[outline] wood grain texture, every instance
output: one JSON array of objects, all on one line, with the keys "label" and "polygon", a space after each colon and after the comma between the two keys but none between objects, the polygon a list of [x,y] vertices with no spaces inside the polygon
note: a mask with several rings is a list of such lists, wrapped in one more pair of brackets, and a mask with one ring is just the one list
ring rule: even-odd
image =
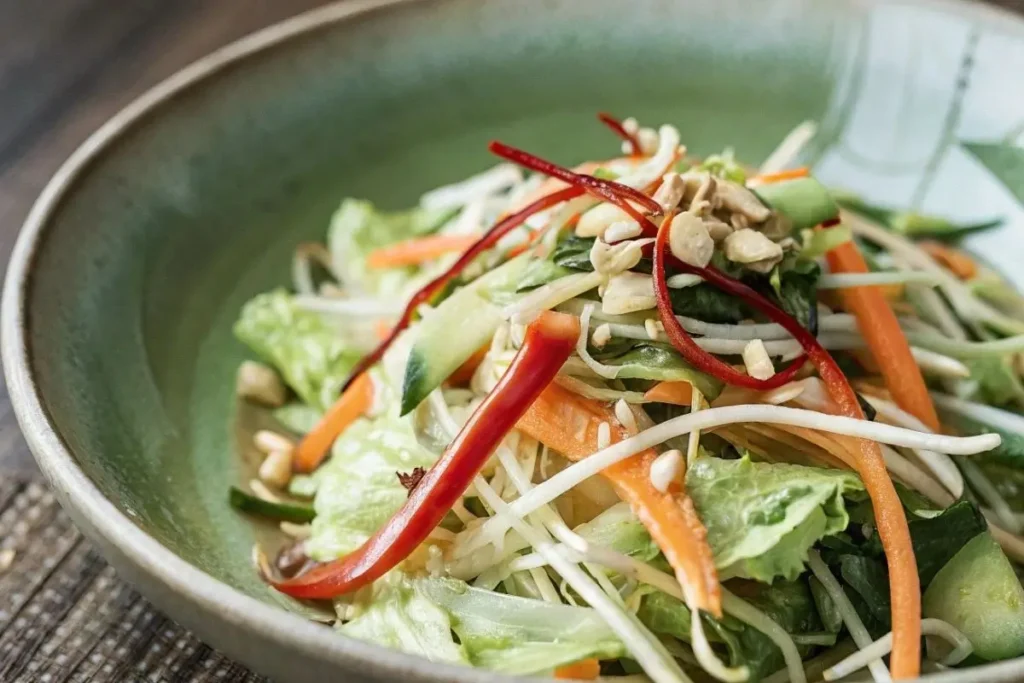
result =
[{"label": "wood grain texture", "polygon": [[[16,233],[33,200],[58,166],[89,133],[142,91],[219,46],[287,16],[325,3],[315,0],[0,0],[0,260],[5,268]],[[205,646],[153,608],[113,572],[71,524],[41,480],[16,425],[5,388],[0,388],[0,682],[80,683],[217,681],[246,683],[263,680]],[[999,4],[1024,13],[1024,0],[1005,0]]]}]

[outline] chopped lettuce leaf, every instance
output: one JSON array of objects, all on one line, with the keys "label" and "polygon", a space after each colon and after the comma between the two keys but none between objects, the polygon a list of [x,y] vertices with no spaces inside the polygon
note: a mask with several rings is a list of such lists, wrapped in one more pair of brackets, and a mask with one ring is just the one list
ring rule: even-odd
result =
[{"label": "chopped lettuce leaf", "polygon": [[551,255],[551,261],[555,264],[564,268],[580,271],[593,272],[593,265],[590,260],[590,252],[596,240],[592,237],[579,237],[573,232],[569,232],[557,244]]},{"label": "chopped lettuce leaf", "polygon": [[592,520],[576,527],[575,532],[594,545],[612,549],[617,552],[634,557],[640,561],[649,562],[660,554],[660,549],[652,539],[643,525],[632,512],[627,503],[618,503],[603,512]]},{"label": "chopped lettuce leaf", "polygon": [[273,410],[273,417],[290,431],[296,434],[303,435],[311,431],[323,416],[323,412],[305,403],[292,402]]},{"label": "chopped lettuce leaf", "polygon": [[450,614],[452,627],[473,664],[505,673],[522,675],[544,672],[585,658],[612,659],[626,654],[622,644],[605,622],[594,610],[507,595],[470,587],[462,581],[451,579],[420,579],[418,585],[423,594]]},{"label": "chopped lettuce leaf", "polygon": [[534,289],[573,273],[573,270],[548,260],[533,260],[527,266],[518,284],[517,291],[521,292]]},{"label": "chopped lettuce leaf", "polygon": [[636,345],[626,353],[612,358],[602,358],[602,363],[619,368],[617,379],[641,379],[663,381],[688,381],[706,396],[713,399],[721,392],[722,384],[716,379],[693,368],[672,348],[666,345],[651,343],[642,343]]},{"label": "chopped lettuce leaf", "polygon": [[352,552],[381,527],[406,500],[408,493],[397,477],[396,472],[409,472],[418,467],[429,468],[437,457],[418,443],[409,417],[398,417],[396,405],[387,415],[374,419],[361,419],[351,425],[334,444],[331,457],[316,473],[317,489],[314,505],[317,515],[312,524],[310,537],[307,542],[307,554],[316,561],[328,561]]},{"label": "chopped lettuce leaf", "polygon": [[370,598],[357,606],[358,612],[354,618],[338,627],[339,631],[348,636],[426,658],[432,661],[469,664],[464,647],[454,641],[449,614],[424,594],[418,582],[408,579],[396,571],[374,583]]},{"label": "chopped lettuce leaf", "polygon": [[793,580],[803,571],[809,548],[821,538],[843,531],[849,522],[843,495],[864,490],[860,480],[850,472],[787,464],[755,463],[746,458],[731,460],[710,457],[698,459],[687,473],[687,489],[708,532],[708,540],[718,566],[728,575],[770,582],[777,576]]},{"label": "chopped lettuce leaf", "polygon": [[[734,586],[743,598],[762,611],[790,634],[820,633],[823,627],[807,584],[800,582],[777,581],[772,585],[750,583]],[[730,666],[747,665],[750,670],[750,682],[754,683],[783,667],[784,661],[781,653],[767,636],[742,622],[727,616],[721,622],[704,615],[704,622],[708,625],[707,634],[711,641],[724,644],[729,654]],[[691,639],[691,613],[682,601],[650,588],[650,593],[643,597],[637,616],[652,631],[689,643]]]},{"label": "chopped lettuce leaf", "polygon": [[332,218],[328,233],[327,243],[335,270],[344,286],[381,296],[397,294],[419,270],[414,267],[375,269],[368,266],[365,260],[372,251],[394,243],[435,232],[453,216],[452,209],[432,210],[420,208],[397,212],[386,212],[376,209],[372,202],[348,198],[344,200]]},{"label": "chopped lettuce leaf", "polygon": [[715,177],[731,181],[741,185],[745,184],[747,175],[742,165],[736,161],[734,149],[728,146],[721,154],[714,154],[706,157],[704,161],[697,166],[697,170],[706,172]]},{"label": "chopped lettuce leaf", "polygon": [[234,335],[262,358],[276,367],[286,382],[306,404],[322,409],[330,406],[351,369],[361,356],[360,352],[351,348],[342,335],[317,313],[299,309],[294,303],[293,297],[283,290],[276,290],[256,296],[244,306],[234,328]]},{"label": "chopped lettuce leaf", "polygon": [[977,383],[978,388],[977,392],[979,400],[993,405],[1002,406],[1013,404],[1024,406],[1024,385],[1011,364],[1009,359],[997,356],[988,356],[965,359],[964,362],[970,370],[972,380]]}]

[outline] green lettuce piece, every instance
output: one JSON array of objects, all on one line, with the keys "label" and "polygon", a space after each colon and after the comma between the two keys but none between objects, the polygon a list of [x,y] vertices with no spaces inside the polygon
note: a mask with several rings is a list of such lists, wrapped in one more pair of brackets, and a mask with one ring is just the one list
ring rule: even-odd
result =
[{"label": "green lettuce piece", "polygon": [[617,379],[640,379],[662,381],[686,381],[691,383],[707,397],[713,399],[721,392],[722,386],[720,381],[693,368],[672,348],[666,345],[653,343],[642,343],[634,346],[624,354],[610,358],[601,357],[601,363],[619,368]]},{"label": "green lettuce piece", "polygon": [[307,542],[307,554],[316,561],[328,561],[352,552],[382,526],[405,501],[408,493],[397,477],[397,472],[410,472],[417,467],[429,468],[437,457],[418,443],[409,417],[398,417],[396,404],[384,416],[374,419],[361,419],[352,424],[334,443],[331,457],[314,475],[317,483],[314,505],[317,515],[311,526],[311,535]]},{"label": "green lettuce piece", "polygon": [[517,292],[523,292],[536,288],[574,273],[576,271],[547,260],[534,260],[529,262],[517,286]]},{"label": "green lettuce piece", "polygon": [[747,175],[742,165],[736,161],[734,149],[730,147],[724,149],[721,154],[714,154],[706,157],[704,161],[696,167],[697,170],[708,172],[710,175],[742,185],[746,183]]},{"label": "green lettuce piece", "polygon": [[618,503],[600,514],[592,520],[576,527],[574,531],[589,542],[597,546],[605,547],[646,562],[653,560],[660,554],[660,549],[651,538],[643,524],[638,520],[627,503]]},{"label": "green lettuce piece", "polygon": [[[820,634],[823,627],[807,584],[801,581],[778,581],[771,585],[761,584],[745,584],[742,598],[764,612],[790,634]],[[785,666],[782,654],[766,635],[742,622],[727,616],[719,621],[703,615],[709,641],[723,644],[727,648],[730,666],[747,665],[750,671],[749,683],[754,683]],[[673,637],[687,643],[691,642],[691,613],[682,601],[651,588],[650,594],[643,596],[637,616],[652,632]]]},{"label": "green lettuce piece", "polygon": [[273,417],[290,431],[296,434],[303,435],[309,432],[322,418],[323,412],[312,406],[298,402],[292,402],[273,410]]},{"label": "green lettuce piece", "polygon": [[338,627],[339,631],[348,636],[426,658],[432,661],[469,664],[465,648],[454,641],[449,614],[424,595],[418,582],[408,579],[395,571],[373,585],[372,596],[354,618]]},{"label": "green lettuce piece", "polygon": [[317,313],[303,310],[295,306],[293,297],[283,290],[276,290],[256,296],[244,306],[234,328],[234,335],[262,358],[276,367],[286,382],[306,404],[325,410],[333,401],[338,390],[361,355],[359,351],[353,350],[339,333]]},{"label": "green lettuce piece", "polygon": [[415,208],[407,211],[389,212],[379,211],[370,201],[346,198],[332,217],[328,232],[327,245],[335,268],[345,286],[352,286],[377,296],[399,293],[420,269],[413,267],[374,269],[367,265],[366,258],[372,251],[395,243],[435,232],[451,218],[454,212],[450,209],[430,210]]},{"label": "green lettuce piece", "polygon": [[805,259],[815,259],[823,256],[828,252],[837,247],[852,240],[852,231],[847,225],[838,225],[830,228],[816,230],[806,229],[801,232],[802,244],[800,251],[800,256]]},{"label": "green lettuce piece", "polygon": [[771,582],[777,575],[792,581],[802,572],[811,546],[823,537],[844,531],[849,521],[843,496],[847,493],[860,493],[864,489],[859,479],[850,472],[787,464],[755,463],[746,458],[731,460],[710,457],[698,459],[686,474],[687,489],[708,532],[708,538],[717,566],[729,575]]},{"label": "green lettuce piece", "polygon": [[1011,364],[1009,359],[996,356],[981,357],[965,359],[964,362],[970,370],[972,380],[978,383],[977,398],[986,403],[1001,406],[1012,404],[1024,406],[1024,385]]},{"label": "green lettuce piece", "polygon": [[417,585],[424,595],[450,615],[451,625],[473,665],[505,673],[523,675],[544,672],[585,658],[614,659],[626,654],[624,647],[602,618],[593,609],[565,605],[507,595],[470,587],[466,583],[453,579],[430,578],[419,580]]}]

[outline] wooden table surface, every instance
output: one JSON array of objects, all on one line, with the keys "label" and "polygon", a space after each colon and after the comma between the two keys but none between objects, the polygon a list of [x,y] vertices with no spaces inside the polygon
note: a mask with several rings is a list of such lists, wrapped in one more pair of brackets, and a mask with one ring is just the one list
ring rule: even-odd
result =
[{"label": "wooden table surface", "polygon": [[[0,263],[6,265],[17,231],[34,198],[57,167],[90,132],[142,91],[215,48],[272,22],[321,4],[326,0],[0,0]],[[0,682],[99,683],[193,681],[249,682],[263,680],[209,648],[160,613],[123,582],[74,528],[44,485],[18,429],[5,389],[0,385]],[[999,4],[1024,12],[1024,0],[1002,0]]]}]

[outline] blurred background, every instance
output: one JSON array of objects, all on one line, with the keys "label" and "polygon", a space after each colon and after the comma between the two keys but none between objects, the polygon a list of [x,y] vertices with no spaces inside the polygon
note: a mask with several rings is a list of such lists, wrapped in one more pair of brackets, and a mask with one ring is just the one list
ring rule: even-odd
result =
[{"label": "blurred background", "polygon": [[[0,0],[0,263],[5,265],[22,219],[47,179],[85,137],[138,94],[206,53],[259,28],[327,2],[317,0]],[[18,430],[4,388],[0,387],[0,681],[256,681],[261,680],[202,644],[157,611],[121,581],[75,529],[45,488]],[[1024,12],[1024,0],[990,0],[1014,11]]]}]

